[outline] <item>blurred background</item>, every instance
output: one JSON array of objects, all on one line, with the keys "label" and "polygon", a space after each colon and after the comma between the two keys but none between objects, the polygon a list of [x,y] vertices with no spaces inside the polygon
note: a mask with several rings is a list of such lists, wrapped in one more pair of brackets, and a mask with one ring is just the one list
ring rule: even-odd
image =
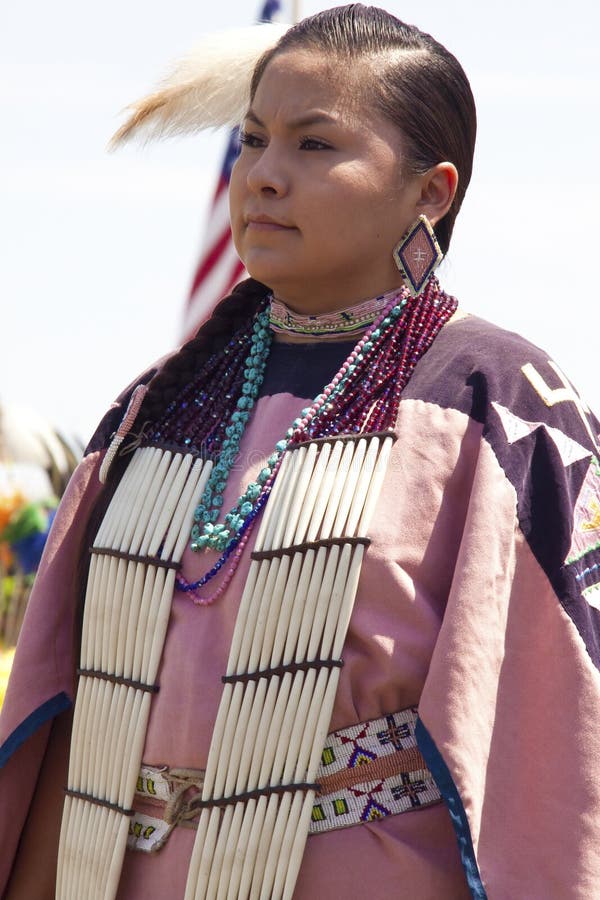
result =
[{"label": "blurred background", "polygon": [[[69,0],[13,0],[0,7],[0,102],[2,121],[0,148],[0,289],[1,303],[0,402],[32,407],[64,432],[85,440],[112,399],[139,371],[180,342],[184,304],[199,259],[208,209],[228,136],[211,134],[106,153],[106,143],[121,120],[119,112],[129,101],[147,92],[176,57],[186,52],[203,32],[252,22],[259,10],[254,0],[228,0],[215,4],[176,0],[108,0],[93,4]],[[597,376],[598,291],[594,276],[599,235],[600,63],[598,49],[600,6],[593,0],[574,0],[566,6],[535,0],[489,4],[466,0],[387,0],[387,9],[433,34],[458,56],[471,80],[479,110],[479,134],[474,176],[441,277],[445,287],[458,295],[464,308],[524,334],[551,353],[593,407],[600,408],[600,389]],[[300,2],[302,16],[335,3]]]}]

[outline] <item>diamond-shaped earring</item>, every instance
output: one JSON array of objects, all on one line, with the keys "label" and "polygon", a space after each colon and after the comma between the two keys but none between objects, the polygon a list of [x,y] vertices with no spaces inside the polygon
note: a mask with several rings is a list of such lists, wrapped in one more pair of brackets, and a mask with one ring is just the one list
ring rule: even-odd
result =
[{"label": "diamond-shaped earring", "polygon": [[407,285],[413,296],[420,294],[428,279],[444,257],[437,241],[433,228],[425,215],[421,215],[411,227],[398,244],[393,248],[393,258]]}]

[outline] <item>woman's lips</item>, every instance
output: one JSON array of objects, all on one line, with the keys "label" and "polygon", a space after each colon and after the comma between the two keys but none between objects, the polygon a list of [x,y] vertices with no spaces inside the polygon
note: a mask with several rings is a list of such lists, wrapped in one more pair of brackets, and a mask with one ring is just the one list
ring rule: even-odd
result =
[{"label": "woman's lips", "polygon": [[293,230],[294,226],[291,226],[266,216],[249,216],[246,221],[247,228],[257,231],[268,231],[289,230]]}]

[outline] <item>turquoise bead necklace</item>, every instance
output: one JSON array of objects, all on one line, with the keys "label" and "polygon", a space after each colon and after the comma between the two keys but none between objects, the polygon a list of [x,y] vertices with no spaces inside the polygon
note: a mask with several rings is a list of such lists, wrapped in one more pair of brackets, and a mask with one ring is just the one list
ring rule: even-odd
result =
[{"label": "turquoise bead necklace", "polygon": [[252,330],[252,339],[250,351],[245,361],[244,378],[240,396],[237,400],[235,408],[225,429],[225,438],[222,442],[218,458],[212,470],[203,495],[195,511],[191,537],[191,550],[198,551],[207,548],[223,551],[233,535],[239,531],[245,519],[251,512],[264,484],[262,473],[258,477],[258,481],[249,485],[243,496],[239,498],[237,506],[226,515],[223,523],[217,522],[223,503],[223,492],[239,451],[240,443],[264,378],[264,374],[272,340],[272,333],[269,326],[269,310],[264,310],[256,315]]},{"label": "turquoise bead necklace", "polygon": [[225,430],[226,436],[202,497],[195,511],[191,537],[191,549],[197,552],[207,548],[221,552],[236,544],[250,516],[254,517],[257,504],[271,482],[285,452],[294,443],[298,442],[311,424],[315,426],[320,417],[327,416],[335,407],[336,401],[381,338],[400,317],[409,298],[408,291],[402,290],[396,298],[393,306],[382,313],[360,341],[330,384],[316,397],[311,406],[304,409],[287,430],[284,438],[278,442],[255,481],[250,483],[233,508],[226,514],[222,523],[217,522],[223,503],[223,491],[239,450],[240,443],[263,380],[272,338],[267,310],[258,314],[254,322],[251,349],[246,361],[245,378],[237,405]]}]

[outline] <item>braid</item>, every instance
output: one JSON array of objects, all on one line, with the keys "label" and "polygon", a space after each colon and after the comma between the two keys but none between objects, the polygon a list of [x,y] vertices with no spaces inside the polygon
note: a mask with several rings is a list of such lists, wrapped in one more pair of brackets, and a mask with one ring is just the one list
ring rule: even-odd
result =
[{"label": "braid", "polygon": [[232,335],[253,317],[269,290],[264,284],[249,278],[234,287],[233,291],[218,304],[211,316],[199,329],[195,336],[183,345],[178,352],[172,355],[160,370],[151,369],[135,382],[120,399],[120,403],[109,410],[86,448],[85,454],[106,447],[121,421],[134,389],[138,384],[147,383],[149,388],[131,430],[135,434],[146,421],[155,422],[188,382],[192,379],[207,360],[226,346]]},{"label": "braid", "polygon": [[225,347],[232,335],[236,331],[251,319],[268,289],[258,282],[249,279],[236,286],[230,294],[220,301],[210,318],[201,326],[195,336],[183,345],[179,351],[171,357],[149,383],[149,389],[140,408],[136,424],[148,421],[156,421],[181,390],[194,376],[205,361]]}]

